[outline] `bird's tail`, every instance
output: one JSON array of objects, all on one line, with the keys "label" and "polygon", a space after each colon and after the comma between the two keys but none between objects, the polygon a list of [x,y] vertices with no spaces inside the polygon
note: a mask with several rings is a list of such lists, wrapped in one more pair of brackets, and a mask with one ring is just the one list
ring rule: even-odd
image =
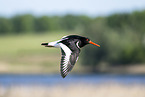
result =
[{"label": "bird's tail", "polygon": [[43,43],[40,45],[44,45],[45,46],[49,44],[47,43]]},{"label": "bird's tail", "polygon": [[41,45],[45,46],[46,47],[56,47],[53,45],[51,45],[51,41],[50,43],[42,43]]}]

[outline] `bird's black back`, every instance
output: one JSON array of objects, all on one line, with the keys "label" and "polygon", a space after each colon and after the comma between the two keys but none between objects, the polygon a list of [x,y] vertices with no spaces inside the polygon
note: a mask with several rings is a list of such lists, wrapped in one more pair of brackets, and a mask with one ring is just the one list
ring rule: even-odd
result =
[{"label": "bird's black back", "polygon": [[[89,44],[86,42],[86,39],[89,39],[85,37],[79,36],[78,35],[70,35],[63,38],[62,39],[60,42],[66,45],[67,47],[69,47],[72,51],[75,51],[76,49],[79,49],[79,52],[81,47],[85,46],[86,44]],[[78,44],[77,43],[78,42]],[[77,46],[78,45],[78,46]]]}]

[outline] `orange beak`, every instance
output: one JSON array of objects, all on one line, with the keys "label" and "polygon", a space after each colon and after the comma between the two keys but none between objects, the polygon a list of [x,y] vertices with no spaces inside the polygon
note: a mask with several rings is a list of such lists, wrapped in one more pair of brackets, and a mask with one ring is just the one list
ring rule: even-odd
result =
[{"label": "orange beak", "polygon": [[91,41],[89,41],[89,43],[99,47],[101,46]]}]

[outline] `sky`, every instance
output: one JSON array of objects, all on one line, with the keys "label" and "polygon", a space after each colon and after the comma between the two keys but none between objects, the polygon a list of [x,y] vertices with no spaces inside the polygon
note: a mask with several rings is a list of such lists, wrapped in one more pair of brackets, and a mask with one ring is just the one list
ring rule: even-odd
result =
[{"label": "sky", "polygon": [[80,15],[82,14],[90,16],[100,16],[109,15],[115,13],[130,12],[138,10],[144,10],[145,8],[145,0],[0,0],[0,16],[11,16],[19,14],[23,14],[28,13],[36,15],[59,15],[72,14],[76,14]]}]

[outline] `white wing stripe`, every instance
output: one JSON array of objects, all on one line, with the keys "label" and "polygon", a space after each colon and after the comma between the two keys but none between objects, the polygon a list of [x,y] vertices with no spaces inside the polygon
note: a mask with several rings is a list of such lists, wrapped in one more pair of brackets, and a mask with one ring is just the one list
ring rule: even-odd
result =
[{"label": "white wing stripe", "polygon": [[77,47],[80,48],[79,45],[79,40],[76,44]]},{"label": "white wing stripe", "polygon": [[62,48],[65,53],[64,62],[63,61],[64,65],[63,64],[64,68],[63,71],[65,71],[66,73],[67,69],[67,65],[69,61],[70,57],[70,56],[72,52],[67,46],[62,43],[59,43],[60,47]]}]

